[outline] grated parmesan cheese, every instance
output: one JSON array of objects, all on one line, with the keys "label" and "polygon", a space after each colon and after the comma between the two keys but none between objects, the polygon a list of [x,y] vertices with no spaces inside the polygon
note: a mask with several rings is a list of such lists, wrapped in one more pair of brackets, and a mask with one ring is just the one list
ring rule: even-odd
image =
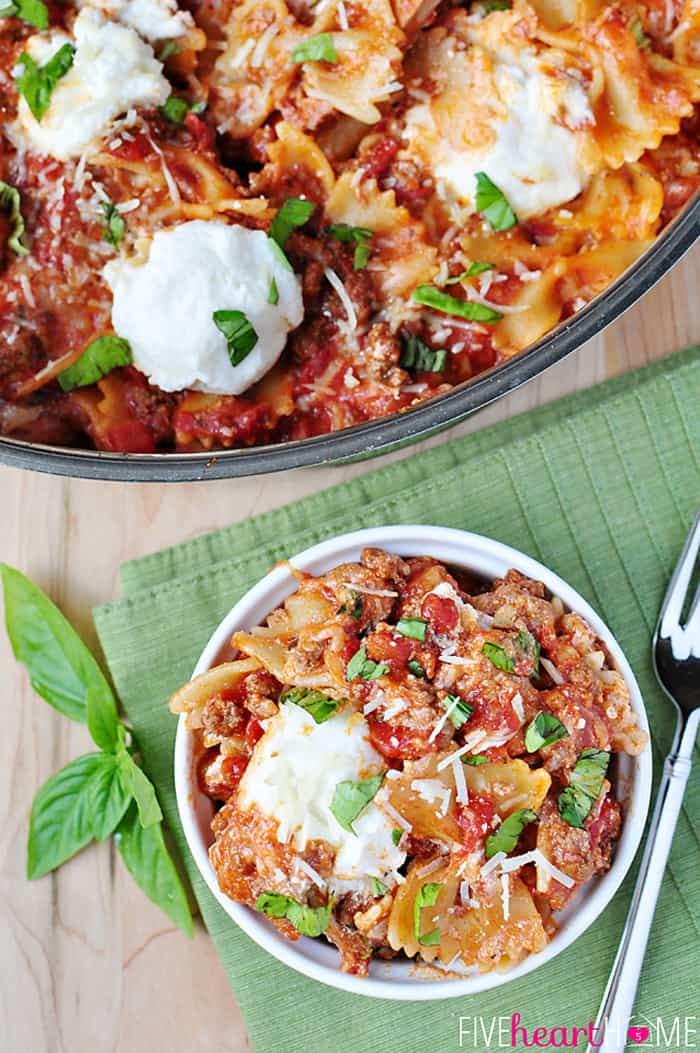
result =
[{"label": "grated parmesan cheese", "polygon": [[454,775],[456,791],[456,798],[459,803],[464,804],[468,803],[469,798],[467,785],[463,765],[459,759],[452,762],[452,768]]},{"label": "grated parmesan cheese", "polygon": [[335,271],[328,267],[324,267],[324,273],[327,279],[336,292],[346,312],[349,326],[353,330],[357,330],[357,316],[351,299],[348,294],[342,281]]},{"label": "grated parmesan cheese", "polygon": [[559,671],[549,659],[541,657],[540,659],[540,663],[545,670],[556,685],[560,685],[564,683],[565,679]]}]

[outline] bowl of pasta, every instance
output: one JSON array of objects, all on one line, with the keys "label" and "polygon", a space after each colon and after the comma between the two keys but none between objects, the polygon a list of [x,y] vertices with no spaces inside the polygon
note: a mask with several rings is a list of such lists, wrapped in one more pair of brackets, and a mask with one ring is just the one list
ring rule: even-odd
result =
[{"label": "bowl of pasta", "polygon": [[644,828],[651,785],[651,757],[644,706],[633,673],[610,630],[581,596],[550,570],[514,549],[467,532],[425,526],[395,526],[362,530],[326,541],[277,566],[239,601],[214,633],[187,684],[172,695],[170,710],[179,715],[174,764],[178,809],[187,841],[202,878],[234,923],[279,960],[316,980],[351,992],[384,998],[418,1000],[470,994],[505,983],[551,960],[586,930],[613,897],[632,862]]},{"label": "bowl of pasta", "polygon": [[682,255],[698,235],[700,166],[695,108],[700,96],[697,10],[691,0],[666,6],[637,0],[585,3],[514,0],[369,0],[239,0],[224,6],[161,0],[97,0],[57,5],[6,4],[0,24],[0,458],[16,465],[67,474],[124,479],[176,480],[245,475],[373,454],[444,428],[519,385],[582,344],[637,299]]}]

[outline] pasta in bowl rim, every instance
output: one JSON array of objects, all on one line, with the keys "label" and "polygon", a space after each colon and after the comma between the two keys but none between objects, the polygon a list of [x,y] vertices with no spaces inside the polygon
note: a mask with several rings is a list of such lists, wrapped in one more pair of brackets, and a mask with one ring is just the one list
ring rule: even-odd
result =
[{"label": "pasta in bowl rim", "polygon": [[[574,899],[557,917],[558,929],[544,948],[509,968],[456,978],[434,979],[419,974],[413,960],[372,961],[369,976],[363,978],[338,971],[338,951],[327,942],[302,936],[292,944],[260,913],[229,898],[221,889],[207,850],[213,842],[210,824],[214,814],[213,802],[198,786],[195,770],[196,736],[186,728],[184,714],[179,717],[174,756],[174,772],[178,810],[186,840],[200,874],[219,905],[252,940],[278,960],[310,978],[350,993],[395,1000],[432,1000],[476,994],[524,976],[559,955],[592,925],[617,892],[634,858],[645,826],[651,790],[652,764],[649,744],[636,758],[619,752],[613,785],[625,804],[622,830],[609,871],[586,882]],[[490,581],[505,574],[511,568],[542,583],[551,594],[560,597],[566,609],[583,617],[604,645],[614,668],[622,675],[629,690],[631,705],[641,731],[650,735],[644,704],[633,672],[612,632],[587,602],[562,578],[534,559],[502,543],[466,531],[422,525],[369,528],[341,535],[314,545],[274,568],[239,600],[213,633],[193,672],[194,677],[217,665],[234,632],[259,624],[299,586],[288,566],[313,575],[323,574],[341,563],[357,560],[365,547],[376,547],[405,558],[428,555],[444,563],[470,570]]]}]

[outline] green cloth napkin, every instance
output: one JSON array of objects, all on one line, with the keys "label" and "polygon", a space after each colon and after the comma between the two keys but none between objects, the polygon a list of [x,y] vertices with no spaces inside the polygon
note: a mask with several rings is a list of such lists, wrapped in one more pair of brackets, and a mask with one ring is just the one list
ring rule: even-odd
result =
[{"label": "green cloth napkin", "polygon": [[[526,1027],[584,1026],[595,1015],[614,955],[631,890],[630,878],[599,920],[566,952],[528,977],[477,996],[432,1003],[395,1003],[358,998],[309,981],[258,949],[219,908],[196,872],[178,822],[172,778],[172,757],[176,720],[167,712],[167,698],[189,675],[211,632],[240,596],[276,561],[334,534],[376,524],[426,522],[478,531],[523,550],[560,573],[593,604],[616,634],[639,679],[653,729],[657,773],[674,725],[670,705],[658,691],[650,665],[650,638],[664,590],[700,499],[700,348],[696,347],[544,408],[391,465],[262,516],[122,566],[123,599],[95,611],[98,632],[116,687],[142,746],[146,768],[156,784],[167,821],[174,832],[206,924],[241,1006],[256,1053],[415,1053],[419,1051],[498,1048],[498,1031],[488,1040],[492,1019],[519,1012]],[[676,835],[642,977],[636,1012],[671,1029],[674,1017],[696,1013],[698,942],[700,780],[696,765]],[[465,1020],[460,1048],[459,1017],[482,1018],[486,1033]]]}]

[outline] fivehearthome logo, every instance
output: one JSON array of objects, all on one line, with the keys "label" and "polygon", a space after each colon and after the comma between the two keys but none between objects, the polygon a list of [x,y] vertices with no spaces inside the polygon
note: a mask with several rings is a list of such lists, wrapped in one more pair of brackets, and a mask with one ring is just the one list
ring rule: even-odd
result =
[{"label": "fivehearthome logo", "polygon": [[[460,1049],[489,1050],[506,1049],[520,1051],[534,1049],[563,1049],[576,1050],[602,1046],[603,1032],[590,1021],[584,1024],[546,1025],[539,1023],[525,1024],[520,1013],[516,1012],[508,1016],[487,1017],[477,1016],[459,1016],[458,1021],[458,1043]],[[686,1052],[700,1048],[700,1033],[697,1016],[648,1016],[639,1014],[623,1024],[612,1019],[607,1024],[607,1037],[615,1039],[623,1047],[622,1038],[627,1050],[676,1050]]]}]

